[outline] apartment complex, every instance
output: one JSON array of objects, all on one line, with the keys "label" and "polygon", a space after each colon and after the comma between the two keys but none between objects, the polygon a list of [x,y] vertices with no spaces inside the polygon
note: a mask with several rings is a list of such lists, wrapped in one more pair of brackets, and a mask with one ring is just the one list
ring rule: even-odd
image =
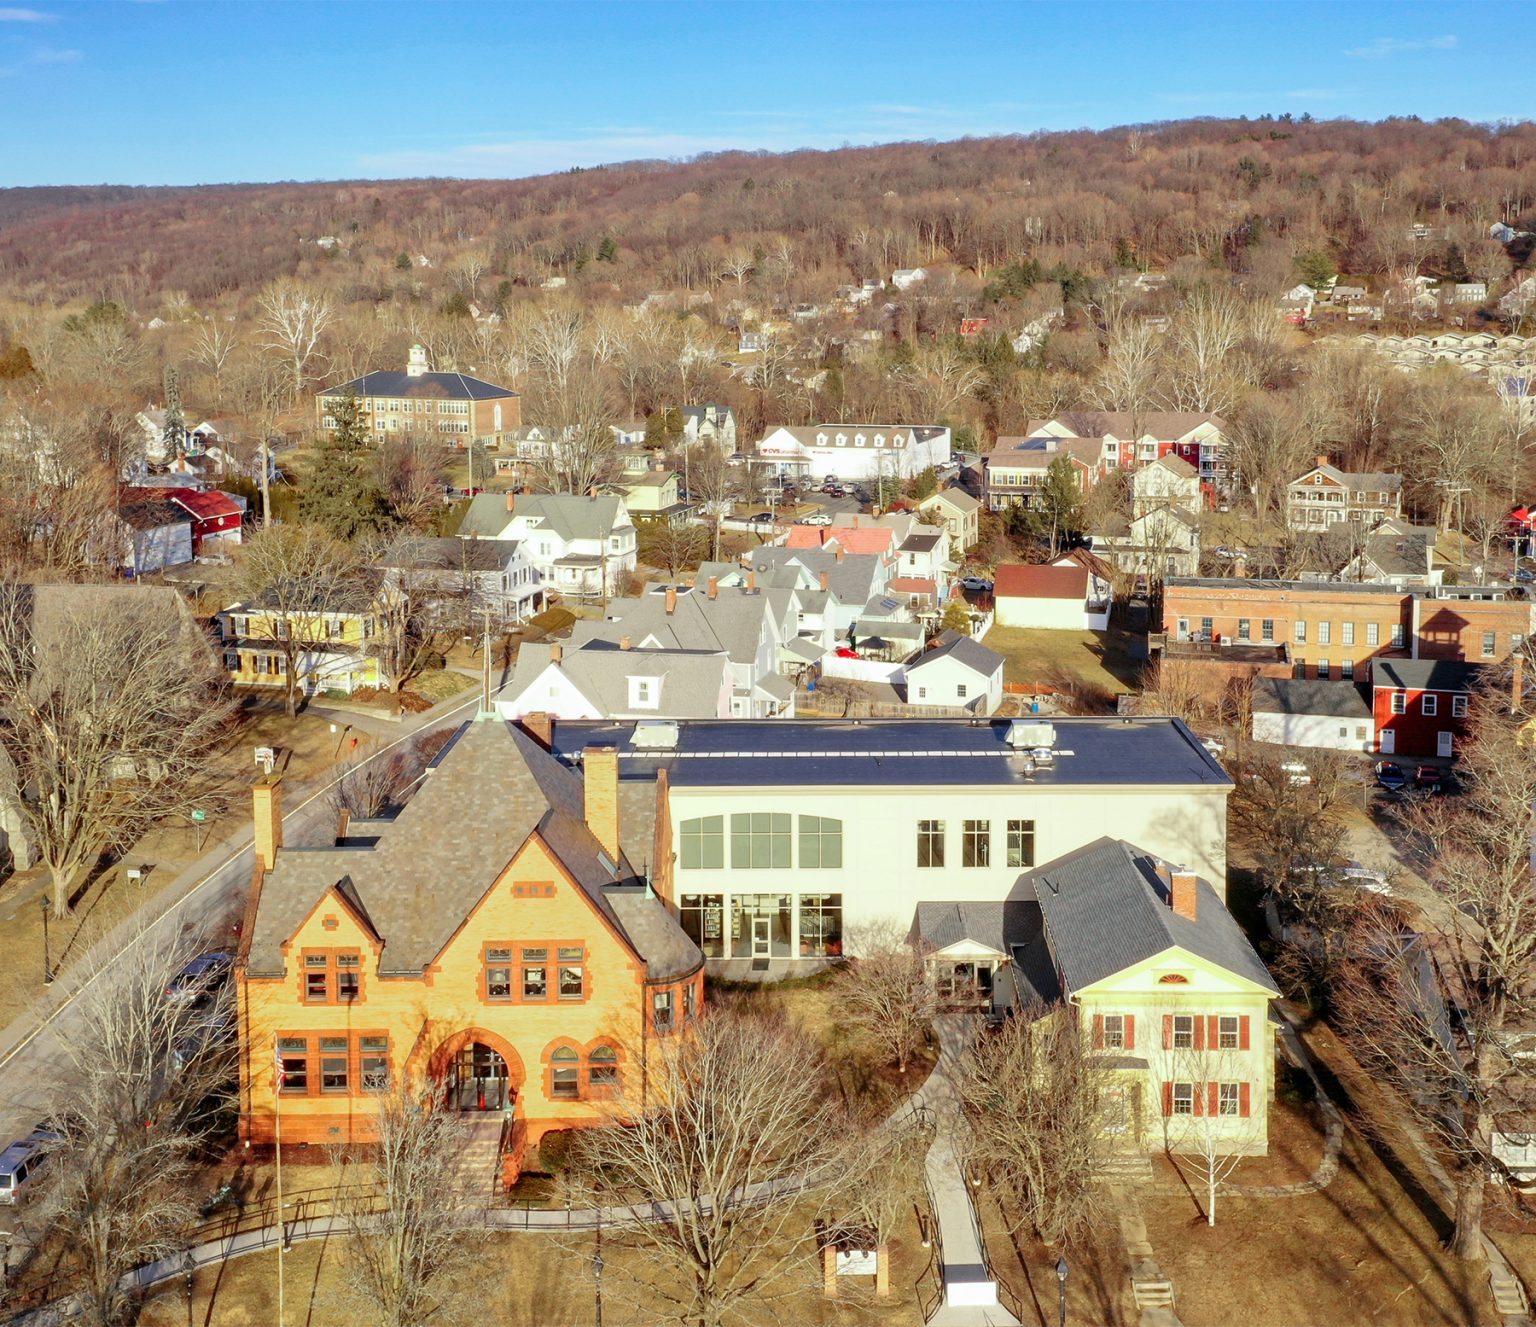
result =
[{"label": "apartment complex", "polygon": [[498,447],[521,427],[520,400],[517,392],[462,373],[432,371],[424,347],[413,345],[405,371],[378,370],[321,392],[315,401],[320,429],[335,430],[334,407],[347,396],[355,397],[363,409],[373,441],[382,442],[392,436],[433,434],[462,447],[472,442]]}]

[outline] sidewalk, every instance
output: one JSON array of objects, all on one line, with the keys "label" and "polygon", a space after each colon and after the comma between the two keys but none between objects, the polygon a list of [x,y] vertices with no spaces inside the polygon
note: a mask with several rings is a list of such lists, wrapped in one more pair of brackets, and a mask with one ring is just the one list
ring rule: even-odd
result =
[{"label": "sidewalk", "polygon": [[957,1147],[962,1107],[957,1084],[958,1064],[974,1033],[976,1017],[963,1014],[944,1014],[935,1021],[941,1054],[929,1077],[914,1095],[913,1106],[932,1111],[936,1129],[924,1165],[931,1206],[936,1220],[944,1296],[942,1304],[928,1322],[930,1327],[1018,1327],[1019,1319],[999,1303],[998,1288],[989,1268],[975,1207]]}]

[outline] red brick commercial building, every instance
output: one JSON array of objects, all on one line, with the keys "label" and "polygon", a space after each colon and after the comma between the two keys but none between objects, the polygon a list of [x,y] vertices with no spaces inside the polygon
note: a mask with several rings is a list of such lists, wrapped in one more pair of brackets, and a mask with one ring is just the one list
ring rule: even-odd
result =
[{"label": "red brick commercial building", "polygon": [[1381,658],[1441,659],[1490,664],[1504,660],[1523,645],[1532,632],[1533,604],[1522,592],[1505,587],[1438,587],[1420,591],[1370,583],[1293,581],[1233,578],[1169,578],[1164,585],[1163,629],[1169,642],[1209,643],[1217,647],[1289,645],[1293,676],[1327,680],[1365,678],[1365,664]]},{"label": "red brick commercial building", "polygon": [[520,396],[511,390],[458,372],[433,372],[429,367],[424,348],[413,345],[405,372],[380,370],[325,390],[317,396],[317,418],[320,429],[334,430],[333,407],[347,395],[355,396],[363,408],[373,440],[381,443],[391,436],[441,435],[443,441],[462,447],[472,442],[498,447],[521,427]]}]

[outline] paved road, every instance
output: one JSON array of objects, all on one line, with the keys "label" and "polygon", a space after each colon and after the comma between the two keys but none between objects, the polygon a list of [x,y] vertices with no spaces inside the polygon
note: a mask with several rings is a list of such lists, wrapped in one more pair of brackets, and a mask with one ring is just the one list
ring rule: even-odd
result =
[{"label": "paved road", "polygon": [[[246,829],[214,846],[149,899],[140,913],[108,933],[95,947],[102,959],[94,963],[90,955],[60,977],[47,992],[47,1003],[19,1015],[0,1034],[0,1147],[29,1131],[41,1117],[67,1100],[69,1085],[65,1040],[80,1029],[75,1000],[108,956],[122,951],[144,933],[163,934],[163,927],[179,927],[185,934],[214,933],[239,916],[247,897],[252,868],[250,831]],[[328,794],[337,780],[329,779],[285,788],[284,841],[297,846],[324,843],[335,830]],[[378,759],[424,730],[459,721],[473,713],[479,698],[456,698],[390,726],[383,742],[367,759]]]}]

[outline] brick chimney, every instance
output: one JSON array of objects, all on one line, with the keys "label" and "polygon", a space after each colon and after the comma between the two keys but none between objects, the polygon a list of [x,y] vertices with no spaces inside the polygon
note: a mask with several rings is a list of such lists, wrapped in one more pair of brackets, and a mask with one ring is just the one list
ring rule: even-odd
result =
[{"label": "brick chimney", "polygon": [[616,862],[620,854],[619,838],[618,783],[618,754],[615,746],[588,746],[583,751],[584,816],[587,826],[607,854]]},{"label": "brick chimney", "polygon": [[1197,877],[1194,872],[1182,867],[1172,867],[1169,872],[1171,906],[1174,914],[1191,921],[1195,921],[1197,917]]},{"label": "brick chimney", "polygon": [[665,593],[665,613],[669,616],[673,614],[676,608],[678,598],[676,588],[672,586],[668,586]]},{"label": "brick chimney", "polygon": [[717,599],[718,589],[718,577],[712,576],[708,578],[707,589],[707,595],[708,599],[713,600]]},{"label": "brick chimney", "polygon": [[505,507],[507,514],[513,514],[515,510],[516,497],[517,495],[515,491],[508,491],[505,496]]},{"label": "brick chimney", "polygon": [[845,560],[845,549],[840,545],[838,545],[835,550],[835,561],[840,564]]},{"label": "brick chimney", "polygon": [[534,712],[524,715],[519,721],[520,727],[546,750],[550,750],[552,746],[554,722],[554,716],[546,712]]},{"label": "brick chimney", "polygon": [[829,573],[824,570],[819,573],[820,579],[820,590],[824,593],[829,591]]},{"label": "brick chimney", "polygon": [[747,577],[747,593],[756,593],[756,576],[755,571],[749,569]]},{"label": "brick chimney", "polygon": [[860,529],[860,514],[854,514],[852,518],[852,529]]},{"label": "brick chimney", "polygon": [[282,774],[264,774],[253,783],[254,852],[258,866],[264,873],[273,869],[277,853],[283,845]]},{"label": "brick chimney", "polygon": [[1318,455],[1316,458],[1316,465],[1319,467],[1325,466],[1329,464],[1329,457],[1326,455]]},{"label": "brick chimney", "polygon": [[619,649],[625,651],[632,649],[632,638],[628,635],[620,636],[619,643]]},{"label": "brick chimney", "polygon": [[549,657],[551,663],[558,665],[562,662],[563,654],[563,642],[555,641],[549,644]]}]

